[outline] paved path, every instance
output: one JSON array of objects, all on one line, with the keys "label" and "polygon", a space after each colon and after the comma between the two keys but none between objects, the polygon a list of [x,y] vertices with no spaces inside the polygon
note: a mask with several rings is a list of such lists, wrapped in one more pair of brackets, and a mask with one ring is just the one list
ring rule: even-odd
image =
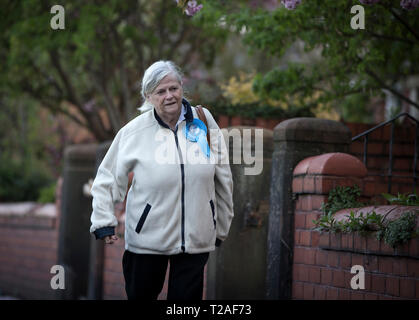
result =
[{"label": "paved path", "polygon": [[14,297],[8,296],[0,296],[0,300],[21,300],[19,299]]}]

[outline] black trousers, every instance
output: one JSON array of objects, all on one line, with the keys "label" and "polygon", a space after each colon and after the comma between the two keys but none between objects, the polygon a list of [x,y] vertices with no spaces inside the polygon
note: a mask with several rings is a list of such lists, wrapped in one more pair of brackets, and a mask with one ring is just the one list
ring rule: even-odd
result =
[{"label": "black trousers", "polygon": [[123,272],[125,280],[125,289],[127,294],[128,300],[156,300],[163,287],[168,263],[170,261],[169,279],[167,300],[180,300],[197,301],[202,300],[204,273],[203,275],[204,267],[209,257],[209,253],[192,254],[183,253],[175,255],[138,254],[125,250],[123,257]]}]

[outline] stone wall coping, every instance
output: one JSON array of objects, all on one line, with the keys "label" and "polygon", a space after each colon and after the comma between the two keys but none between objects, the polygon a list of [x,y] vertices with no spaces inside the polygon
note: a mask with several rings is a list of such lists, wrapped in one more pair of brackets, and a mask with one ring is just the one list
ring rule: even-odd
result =
[{"label": "stone wall coping", "polygon": [[328,153],[320,155],[309,157],[298,163],[294,170],[293,174],[296,175],[311,174],[340,176],[363,177],[367,176],[367,169],[363,163],[356,157],[345,153]]},{"label": "stone wall coping", "polygon": [[[419,206],[414,206],[392,205],[380,205],[378,206],[370,206],[359,208],[354,208],[344,209],[337,211],[334,215],[335,221],[347,221],[349,216],[352,210],[356,217],[359,217],[361,213],[365,216],[368,213],[374,212],[378,215],[384,216],[384,219],[388,221],[392,221],[397,219],[405,213],[410,211],[415,212],[417,216],[419,213]],[[416,227],[419,228],[419,219],[417,219]]]},{"label": "stone wall coping", "polygon": [[0,203],[0,216],[3,217],[13,216],[14,217],[24,217],[29,216],[48,218],[55,218],[57,215],[56,203],[50,203],[44,204],[33,202],[18,202],[14,203]]}]

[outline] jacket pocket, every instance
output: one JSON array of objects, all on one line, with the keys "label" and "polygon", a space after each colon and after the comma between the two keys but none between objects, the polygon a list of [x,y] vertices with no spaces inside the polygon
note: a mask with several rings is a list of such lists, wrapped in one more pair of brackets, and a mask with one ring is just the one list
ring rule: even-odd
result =
[{"label": "jacket pocket", "polygon": [[136,227],[135,231],[138,233],[140,233],[141,230],[148,215],[151,208],[151,205],[147,203],[147,204],[144,210]]},{"label": "jacket pocket", "polygon": [[214,225],[214,230],[216,227],[215,213],[215,209],[214,204],[212,200],[210,200],[210,204],[211,208],[213,221]]}]

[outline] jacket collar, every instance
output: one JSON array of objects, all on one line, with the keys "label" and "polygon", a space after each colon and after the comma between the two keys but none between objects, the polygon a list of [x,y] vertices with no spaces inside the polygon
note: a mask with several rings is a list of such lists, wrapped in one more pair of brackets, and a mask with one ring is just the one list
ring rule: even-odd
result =
[{"label": "jacket collar", "polygon": [[[193,121],[193,117],[192,108],[189,102],[184,98],[182,98],[182,106],[186,108],[185,118],[187,122]],[[161,126],[165,127],[170,129],[168,125],[160,118],[155,109],[153,110],[155,118]]]}]

